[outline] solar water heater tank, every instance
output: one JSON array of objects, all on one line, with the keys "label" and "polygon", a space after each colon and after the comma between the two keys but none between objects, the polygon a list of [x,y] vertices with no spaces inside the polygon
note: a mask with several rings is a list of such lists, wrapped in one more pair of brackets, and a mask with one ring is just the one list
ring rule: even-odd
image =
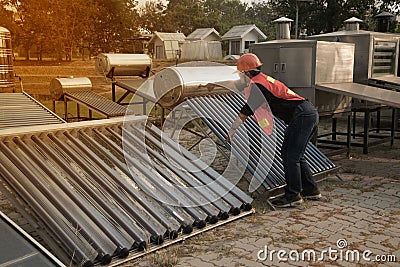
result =
[{"label": "solar water heater tank", "polygon": [[0,88],[9,88],[14,86],[13,67],[13,59],[11,43],[11,35],[9,30],[3,27],[0,27]]},{"label": "solar water heater tank", "polygon": [[152,61],[150,57],[146,54],[119,54],[105,53],[101,53],[96,57],[95,62],[95,66],[98,72],[109,78],[113,78],[115,76],[135,76],[148,77],[152,66]]},{"label": "solar water heater tank", "polygon": [[[245,82],[237,71],[236,67],[229,66],[218,64],[219,65],[203,66],[177,66],[165,68],[154,76],[154,92],[159,104],[164,107],[173,107],[183,102],[186,98],[227,93],[245,86]],[[217,85],[211,92],[204,86],[210,83]]]},{"label": "solar water heater tank", "polygon": [[61,78],[55,78],[51,80],[50,85],[50,92],[53,100],[63,100],[64,94],[67,92],[73,92],[85,90],[89,90],[92,88],[92,84],[90,79],[86,77],[65,77]]}]

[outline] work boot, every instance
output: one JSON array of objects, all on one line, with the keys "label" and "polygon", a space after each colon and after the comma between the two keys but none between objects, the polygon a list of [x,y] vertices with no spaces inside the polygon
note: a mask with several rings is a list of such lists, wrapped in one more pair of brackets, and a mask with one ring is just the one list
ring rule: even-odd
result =
[{"label": "work boot", "polygon": [[302,197],[303,198],[307,200],[319,200],[323,197],[322,196],[318,188],[316,189],[315,190],[311,192],[303,191],[300,193]]},{"label": "work boot", "polygon": [[278,208],[295,207],[300,205],[304,202],[303,201],[302,197],[298,194],[298,195],[290,199],[288,199],[284,196],[279,197],[271,201],[272,205],[273,205]]}]

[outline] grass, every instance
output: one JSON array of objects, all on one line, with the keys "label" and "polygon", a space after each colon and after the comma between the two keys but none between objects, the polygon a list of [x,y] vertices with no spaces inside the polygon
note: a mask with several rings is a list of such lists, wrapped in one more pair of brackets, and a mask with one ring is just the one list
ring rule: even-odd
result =
[{"label": "grass", "polygon": [[152,267],[171,267],[176,266],[179,262],[178,255],[177,257],[176,253],[171,253],[171,251],[166,250],[164,251],[157,251],[151,255],[149,260]]}]

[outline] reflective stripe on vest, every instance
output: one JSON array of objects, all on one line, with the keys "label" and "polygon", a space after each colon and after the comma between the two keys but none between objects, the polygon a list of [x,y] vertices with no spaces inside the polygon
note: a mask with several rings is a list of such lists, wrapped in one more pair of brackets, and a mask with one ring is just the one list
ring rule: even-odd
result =
[{"label": "reflective stripe on vest", "polygon": [[[267,107],[267,103],[266,102],[263,104],[254,111],[254,117],[260,127],[267,135],[271,135],[273,131],[273,118],[271,110]],[[249,86],[245,88],[244,92],[246,101],[247,101],[250,95],[251,87],[251,83]]]},{"label": "reflective stripe on vest", "polygon": [[251,79],[251,83],[257,83],[262,85],[274,95],[275,97],[287,100],[304,100],[304,98],[294,92],[281,82],[271,77],[264,74],[265,73],[260,73]]}]

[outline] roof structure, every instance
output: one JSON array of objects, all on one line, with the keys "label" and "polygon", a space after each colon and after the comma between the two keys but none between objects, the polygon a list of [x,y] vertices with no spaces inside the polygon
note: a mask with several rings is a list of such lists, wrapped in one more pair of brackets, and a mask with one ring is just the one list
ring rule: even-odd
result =
[{"label": "roof structure", "polygon": [[154,34],[152,38],[150,39],[149,43],[155,42],[153,41],[157,38],[158,38],[162,41],[173,41],[184,42],[186,37],[183,33],[170,33],[158,32],[154,32]]},{"label": "roof structure", "polygon": [[220,39],[221,37],[219,33],[213,28],[198,28],[186,37],[186,40],[203,40],[209,36],[209,35],[214,34]]},{"label": "roof structure", "polygon": [[238,25],[233,27],[226,33],[222,36],[222,40],[227,40],[244,38],[243,37],[252,31],[256,31],[260,39],[264,39],[267,37],[266,36],[256,25],[252,24],[253,25]]}]

